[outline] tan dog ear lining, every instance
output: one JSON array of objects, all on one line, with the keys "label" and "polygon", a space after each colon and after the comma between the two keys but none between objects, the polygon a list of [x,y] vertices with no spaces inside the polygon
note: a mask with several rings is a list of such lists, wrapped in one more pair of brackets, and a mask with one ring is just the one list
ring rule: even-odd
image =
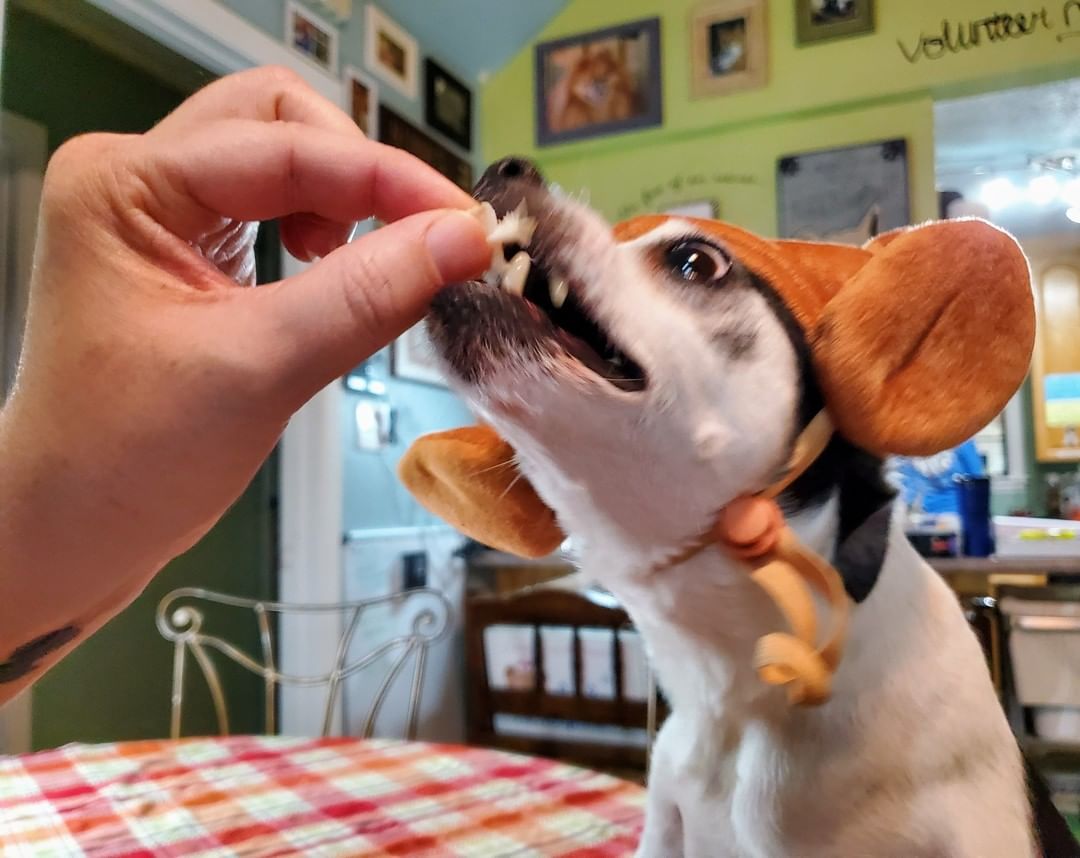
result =
[{"label": "tan dog ear lining", "polygon": [[399,463],[399,476],[405,486],[424,507],[470,537],[488,546],[522,557],[539,558],[554,552],[565,538],[552,510],[542,501],[517,467],[513,448],[488,427],[476,426],[428,435],[416,440]]},{"label": "tan dog ear lining", "polygon": [[888,235],[872,246],[874,256],[831,300],[811,334],[812,356],[828,407],[841,432],[854,443],[876,454],[928,455],[948,449],[970,438],[1000,413],[1027,373],[1034,342],[1035,319],[1029,272],[1024,255],[1012,237],[985,222],[968,220],[936,223]]}]

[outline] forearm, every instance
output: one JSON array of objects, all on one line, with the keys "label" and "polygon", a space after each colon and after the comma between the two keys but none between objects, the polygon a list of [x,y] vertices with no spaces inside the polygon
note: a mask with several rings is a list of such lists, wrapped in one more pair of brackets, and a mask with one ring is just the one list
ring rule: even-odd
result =
[{"label": "forearm", "polygon": [[0,412],[0,704],[11,698],[132,600],[162,563],[161,555],[140,544],[137,530],[124,522],[125,509],[100,490],[107,483],[99,467],[70,458],[42,443],[41,434],[17,423],[10,408]]}]

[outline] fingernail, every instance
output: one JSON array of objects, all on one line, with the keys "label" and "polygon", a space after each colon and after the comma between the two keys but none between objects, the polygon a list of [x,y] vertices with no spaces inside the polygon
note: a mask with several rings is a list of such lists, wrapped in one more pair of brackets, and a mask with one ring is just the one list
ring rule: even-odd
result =
[{"label": "fingernail", "polygon": [[498,221],[497,215],[491,203],[484,201],[468,210],[468,213],[478,221],[484,230],[486,235],[490,235],[497,225]]},{"label": "fingernail", "polygon": [[474,277],[482,273],[490,259],[490,251],[487,246],[485,232],[476,218],[464,211],[453,211],[445,214],[430,226],[425,237],[426,246],[444,282],[450,282]]}]

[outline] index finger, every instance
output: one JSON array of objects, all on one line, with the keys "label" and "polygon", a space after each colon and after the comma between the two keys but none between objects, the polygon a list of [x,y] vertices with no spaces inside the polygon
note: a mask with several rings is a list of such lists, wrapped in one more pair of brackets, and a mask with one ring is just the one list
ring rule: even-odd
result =
[{"label": "index finger", "polygon": [[300,123],[360,138],[366,136],[341,108],[318,93],[296,73],[286,67],[272,66],[246,70],[219,79],[195,93],[156,126],[152,134],[159,129],[173,133],[196,124],[232,118],[257,120],[265,122],[283,121]]},{"label": "index finger", "polygon": [[467,209],[476,204],[473,198],[423,162],[404,151],[365,139],[324,132],[302,125],[238,120],[227,120],[198,128],[161,146],[147,146],[142,163],[134,165],[141,179],[151,190],[152,217],[175,233],[189,239],[201,234],[209,215],[244,220],[265,220],[306,211],[336,223],[350,223],[373,215],[388,223],[431,208]]}]

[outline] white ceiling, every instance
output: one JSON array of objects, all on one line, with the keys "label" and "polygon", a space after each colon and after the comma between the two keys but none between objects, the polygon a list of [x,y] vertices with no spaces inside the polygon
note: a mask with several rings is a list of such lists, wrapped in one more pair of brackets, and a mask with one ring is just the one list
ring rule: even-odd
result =
[{"label": "white ceiling", "polygon": [[[1080,158],[1080,81],[1080,77],[1063,81],[938,102],[935,106],[936,170],[939,190],[956,190],[975,200],[983,183],[996,176],[1005,176],[1022,187],[1036,173],[1027,166],[1031,160],[1053,153],[1073,152]],[[1059,233],[1080,228],[1065,218],[1063,202],[1040,207],[1028,201],[993,213],[993,221],[1020,235]]]}]

